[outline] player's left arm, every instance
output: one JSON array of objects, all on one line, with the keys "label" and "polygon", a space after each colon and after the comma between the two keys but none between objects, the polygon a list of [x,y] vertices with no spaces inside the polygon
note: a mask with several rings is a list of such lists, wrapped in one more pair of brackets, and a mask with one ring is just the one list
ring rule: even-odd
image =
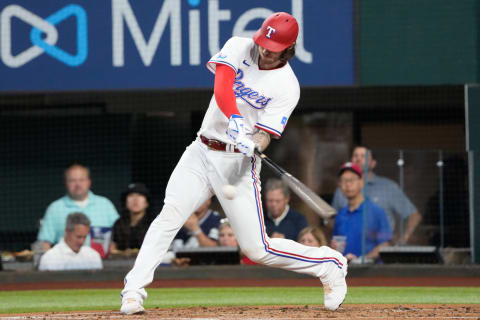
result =
[{"label": "player's left arm", "polygon": [[270,144],[271,138],[270,134],[264,130],[258,129],[253,135],[252,139],[260,152],[263,152],[268,146]]}]

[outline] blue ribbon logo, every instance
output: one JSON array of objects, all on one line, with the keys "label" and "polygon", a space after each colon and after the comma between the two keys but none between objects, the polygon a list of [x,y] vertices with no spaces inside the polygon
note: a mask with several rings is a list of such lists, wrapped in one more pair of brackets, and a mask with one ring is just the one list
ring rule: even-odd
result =
[{"label": "blue ribbon logo", "polygon": [[44,20],[54,26],[71,16],[75,16],[77,21],[77,51],[76,55],[72,55],[53,44],[49,44],[41,38],[42,31],[36,27],[32,28],[30,35],[31,42],[42,49],[48,54],[54,58],[70,66],[75,67],[81,65],[86,60],[88,53],[88,42],[87,19],[87,15],[85,11],[81,6],[74,4],[70,4],[61,9],[48,17]]}]

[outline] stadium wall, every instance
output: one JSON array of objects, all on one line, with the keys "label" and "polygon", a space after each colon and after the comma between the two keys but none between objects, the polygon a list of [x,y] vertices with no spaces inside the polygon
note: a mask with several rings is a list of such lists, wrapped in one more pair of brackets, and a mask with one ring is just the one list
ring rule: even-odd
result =
[{"label": "stadium wall", "polygon": [[392,1],[371,0],[367,1],[358,1],[358,13],[359,17],[358,34],[359,52],[357,59],[359,73],[360,85],[462,84],[467,83],[478,83],[480,75],[480,66],[479,33],[480,27],[479,2],[475,0],[444,0],[436,1],[422,0]]}]

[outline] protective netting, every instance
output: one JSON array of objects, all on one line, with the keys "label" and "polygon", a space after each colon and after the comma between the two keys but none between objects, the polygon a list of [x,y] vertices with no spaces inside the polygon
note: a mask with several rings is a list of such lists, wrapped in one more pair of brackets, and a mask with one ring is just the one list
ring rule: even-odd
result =
[{"label": "protective netting", "polygon": [[[49,94],[37,96],[0,97],[2,108],[1,126],[1,180],[4,188],[1,194],[0,211],[2,222],[0,229],[0,244],[3,251],[20,251],[28,248],[36,239],[40,222],[48,205],[65,194],[63,170],[71,163],[82,163],[91,169],[92,191],[111,200],[121,213],[123,206],[119,197],[130,182],[143,182],[150,190],[155,213],[159,212],[169,176],[186,146],[193,140],[200,125],[211,92],[207,91],[161,92]],[[289,122],[286,132],[280,141],[274,141],[266,152],[275,161],[330,202],[338,183],[337,172],[340,164],[351,159],[351,149],[356,144],[364,144],[372,150],[376,162],[375,173],[393,180],[412,202],[423,219],[410,239],[408,244],[450,247],[469,247],[468,209],[468,157],[465,151],[463,101],[460,93],[462,87],[449,87],[420,88],[331,88],[305,89],[298,107]],[[329,239],[331,234],[332,222],[326,225],[293,194],[290,206],[305,214],[310,225],[320,225]],[[406,219],[396,222],[396,238],[405,230]],[[262,174],[263,182],[275,175],[265,167]],[[212,207],[223,213],[215,201]],[[93,99],[95,103],[81,103]]]}]

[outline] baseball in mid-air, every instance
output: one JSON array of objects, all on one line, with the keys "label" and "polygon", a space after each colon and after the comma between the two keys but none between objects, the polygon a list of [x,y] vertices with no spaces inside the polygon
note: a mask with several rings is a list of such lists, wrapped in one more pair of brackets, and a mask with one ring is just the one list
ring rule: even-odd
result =
[{"label": "baseball in mid-air", "polygon": [[235,186],[229,184],[222,186],[222,190],[225,197],[230,200],[234,199],[236,195],[237,191]]}]

